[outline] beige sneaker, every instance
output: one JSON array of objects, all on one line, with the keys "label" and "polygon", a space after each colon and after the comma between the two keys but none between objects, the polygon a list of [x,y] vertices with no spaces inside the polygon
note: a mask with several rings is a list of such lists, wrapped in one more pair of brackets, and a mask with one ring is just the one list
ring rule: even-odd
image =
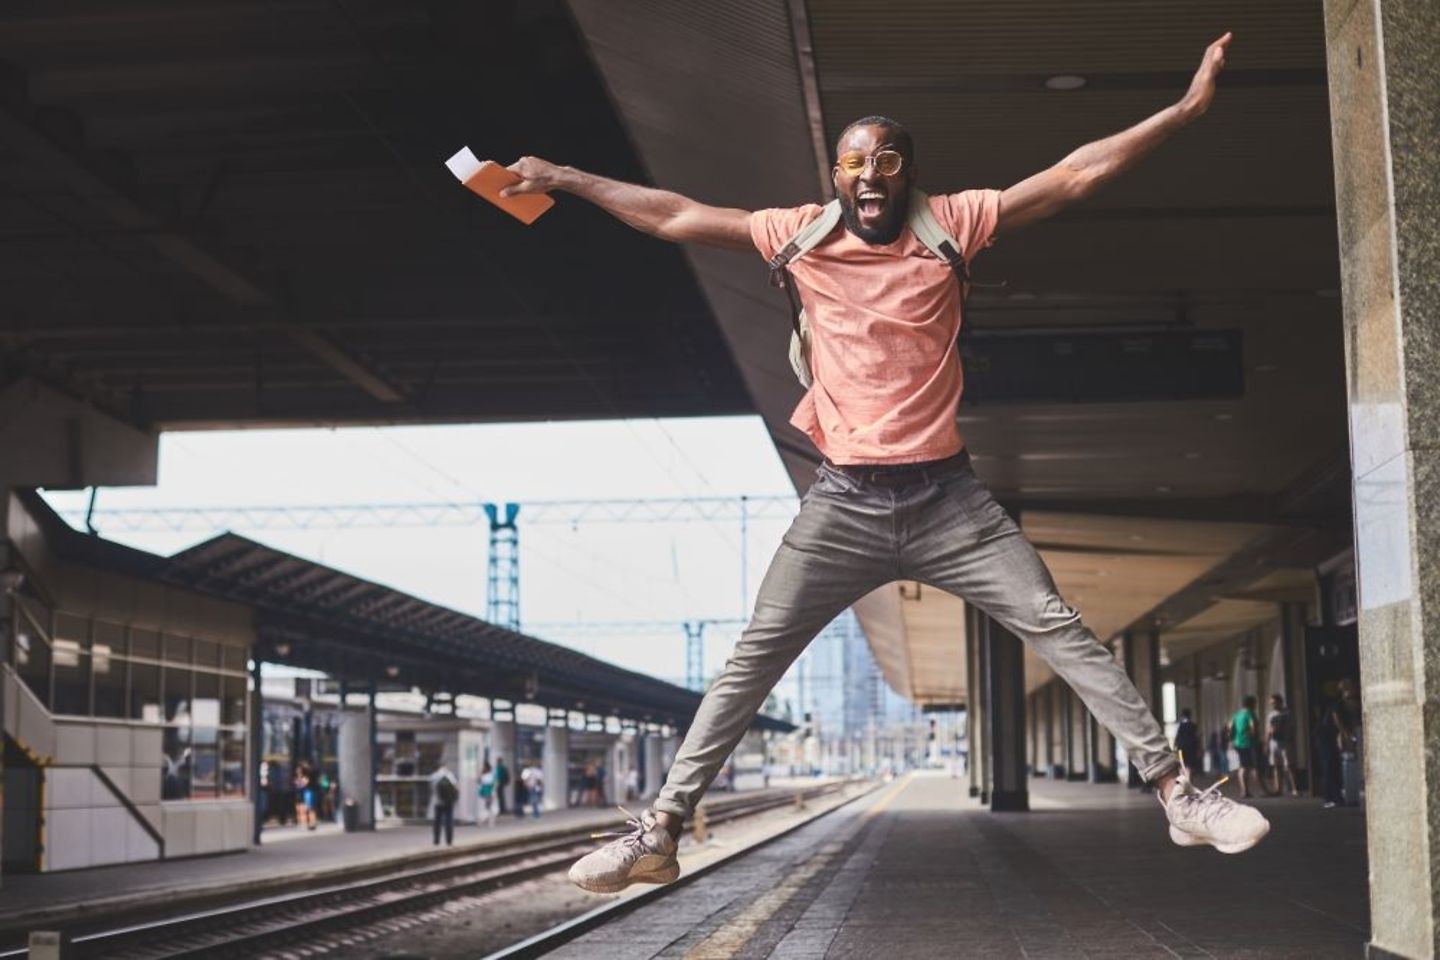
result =
[{"label": "beige sneaker", "polygon": [[595,838],[618,837],[574,863],[569,872],[569,879],[582,889],[596,893],[615,893],[634,883],[669,883],[678,878],[680,870],[676,857],[677,843],[648,810],[638,817],[623,808],[630,831],[594,834]]},{"label": "beige sneaker", "polygon": [[1168,801],[1161,801],[1170,824],[1169,831],[1172,842],[1182,846],[1210,845],[1227,854],[1240,853],[1253,847],[1269,832],[1270,824],[1260,812],[1253,807],[1237,803],[1217,791],[1228,778],[1223,778],[1202,792],[1191,783],[1187,769],[1182,765]]}]

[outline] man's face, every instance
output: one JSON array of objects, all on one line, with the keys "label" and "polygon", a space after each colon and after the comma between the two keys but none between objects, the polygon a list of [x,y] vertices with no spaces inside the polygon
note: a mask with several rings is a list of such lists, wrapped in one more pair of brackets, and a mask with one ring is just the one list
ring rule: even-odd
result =
[{"label": "man's face", "polygon": [[[913,162],[894,140],[886,127],[870,125],[853,128],[838,143],[837,162],[832,172],[832,179],[847,228],[867,243],[881,245],[894,242],[906,224],[911,186],[914,174]],[[888,176],[880,172],[875,162],[867,162],[854,173],[846,172],[843,161],[848,157],[871,158],[883,151],[893,151],[901,154],[903,162],[898,172]]]}]

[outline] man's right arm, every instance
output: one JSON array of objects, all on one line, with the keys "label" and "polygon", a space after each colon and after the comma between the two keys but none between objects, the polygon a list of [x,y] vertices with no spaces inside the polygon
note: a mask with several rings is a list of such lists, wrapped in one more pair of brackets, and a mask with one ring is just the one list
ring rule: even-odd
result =
[{"label": "man's right arm", "polygon": [[634,228],[663,240],[680,243],[695,243],[731,249],[752,250],[748,211],[708,206],[675,193],[616,181],[569,167],[563,167],[535,157],[524,157],[507,168],[523,179],[501,192],[506,196],[557,190],[568,192],[592,203]]}]

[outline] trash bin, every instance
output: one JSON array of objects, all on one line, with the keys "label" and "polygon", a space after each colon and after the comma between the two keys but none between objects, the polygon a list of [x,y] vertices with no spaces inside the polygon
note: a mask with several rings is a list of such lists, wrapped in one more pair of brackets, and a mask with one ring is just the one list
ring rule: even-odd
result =
[{"label": "trash bin", "polygon": [[343,803],[342,812],[343,828],[345,832],[356,832],[359,828],[359,816],[358,805],[353,798],[346,798]]}]

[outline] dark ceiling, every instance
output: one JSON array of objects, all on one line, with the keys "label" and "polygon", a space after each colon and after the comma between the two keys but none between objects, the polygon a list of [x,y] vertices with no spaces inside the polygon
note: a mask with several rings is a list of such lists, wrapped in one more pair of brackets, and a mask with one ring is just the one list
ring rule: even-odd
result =
[{"label": "dark ceiling", "polygon": [[40,377],[143,426],[583,418],[740,413],[753,408],[681,251],[620,228],[584,203],[564,199],[532,228],[523,227],[461,189],[441,163],[461,145],[506,163],[523,152],[582,158],[590,169],[632,180],[647,179],[568,12],[559,2],[364,2],[360,0],[281,0],[277,2],[65,0],[8,4],[0,19],[0,385],[25,374]]}]

